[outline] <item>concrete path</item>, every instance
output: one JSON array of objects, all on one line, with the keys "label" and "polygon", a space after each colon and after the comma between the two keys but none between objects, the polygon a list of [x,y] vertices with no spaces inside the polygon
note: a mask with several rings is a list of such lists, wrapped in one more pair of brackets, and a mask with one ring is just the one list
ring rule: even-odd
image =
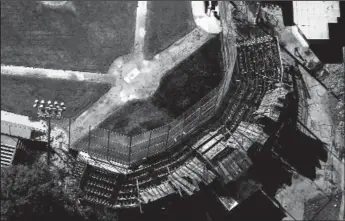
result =
[{"label": "concrete path", "polygon": [[6,75],[23,76],[37,78],[41,78],[60,79],[67,80],[82,81],[98,83],[107,83],[116,84],[116,77],[114,76],[104,74],[87,72],[83,72],[68,70],[60,70],[52,69],[36,68],[19,66],[1,65],[1,75]]},{"label": "concrete path", "polygon": [[146,31],[146,23],[147,5],[147,1],[138,1],[138,3],[136,15],[136,22],[135,39],[134,54],[136,54],[143,58],[144,48],[144,43]]}]

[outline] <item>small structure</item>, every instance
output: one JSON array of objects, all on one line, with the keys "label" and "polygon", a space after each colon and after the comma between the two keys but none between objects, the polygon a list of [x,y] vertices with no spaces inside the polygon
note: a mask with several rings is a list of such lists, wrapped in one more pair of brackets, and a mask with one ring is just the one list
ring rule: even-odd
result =
[{"label": "small structure", "polygon": [[1,167],[8,167],[13,164],[12,163],[14,159],[17,149],[25,147],[21,139],[3,134],[1,134],[1,157],[0,159],[1,163]]},{"label": "small structure", "polygon": [[47,129],[46,126],[43,121],[36,122],[32,121],[26,116],[16,114],[5,111],[1,111],[1,134],[5,134],[14,137],[16,137],[24,139],[33,139],[33,132],[38,131],[44,132],[45,133]]},{"label": "small structure", "polygon": [[15,155],[18,149],[24,147],[23,140],[36,140],[36,132],[40,132],[44,134],[46,130],[45,126],[43,122],[34,122],[30,120],[27,116],[19,115],[5,111],[1,111],[1,166],[7,167],[12,165]]},{"label": "small structure", "polygon": [[295,23],[301,30],[308,39],[329,39],[329,28],[328,23],[336,23],[338,22],[337,18],[340,17],[340,6],[338,1],[293,1],[293,14]]}]

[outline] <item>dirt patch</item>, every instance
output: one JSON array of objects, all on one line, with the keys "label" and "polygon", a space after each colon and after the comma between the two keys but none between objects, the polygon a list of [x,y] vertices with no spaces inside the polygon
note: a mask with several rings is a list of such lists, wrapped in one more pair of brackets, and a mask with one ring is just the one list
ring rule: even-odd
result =
[{"label": "dirt patch", "polygon": [[18,76],[1,75],[1,110],[3,110],[18,114],[29,116],[31,118],[37,118],[37,111],[32,106],[35,99],[39,99],[63,101],[66,105],[67,109],[63,115],[67,118],[70,117],[74,117],[80,114],[89,107],[105,93],[109,90],[111,86],[107,84],[99,84],[66,80],[50,79],[42,79]]},{"label": "dirt patch", "polygon": [[339,216],[341,196],[341,193],[338,193],[331,196],[331,200],[329,197],[323,196],[319,196],[312,199],[310,199],[306,202],[305,207],[304,220],[338,220]]},{"label": "dirt patch", "polygon": [[127,104],[102,123],[100,127],[128,135],[133,135],[144,132],[162,126],[181,115],[185,111],[197,102],[220,83],[222,76],[221,72],[220,43],[219,38],[215,38],[206,44],[179,65],[164,76],[161,81],[158,89],[154,94],[152,98],[145,100],[134,101]]},{"label": "dirt patch", "polygon": [[147,10],[146,31],[144,52],[144,56],[148,59],[152,59],[153,56],[171,45],[176,41],[194,29],[196,26],[194,22],[190,1],[181,2],[171,1],[153,1],[147,3]]},{"label": "dirt patch", "polygon": [[48,6],[35,1],[11,1],[1,2],[1,64],[58,69],[98,72],[106,73],[111,63],[118,57],[129,53],[134,45],[135,26],[137,1],[122,2],[98,1],[99,2],[77,1],[69,2],[68,6],[54,7]]}]

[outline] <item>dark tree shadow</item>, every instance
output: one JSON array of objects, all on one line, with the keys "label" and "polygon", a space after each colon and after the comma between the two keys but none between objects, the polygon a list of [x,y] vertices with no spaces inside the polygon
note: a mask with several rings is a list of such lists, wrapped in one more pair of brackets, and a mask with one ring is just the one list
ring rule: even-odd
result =
[{"label": "dark tree shadow", "polygon": [[324,147],[324,145],[321,141],[312,138],[306,135],[298,130],[288,130],[280,136],[279,143],[281,147],[278,149],[279,155],[285,159],[291,166],[295,168],[297,172],[306,177],[312,180],[316,178],[316,167],[320,168],[320,160],[326,162],[328,157],[328,153]]},{"label": "dark tree shadow", "polygon": [[259,191],[258,191],[251,196],[251,197],[244,201],[239,205],[232,210],[225,220],[237,221],[262,220],[279,221],[286,217],[284,213],[281,209],[277,207],[265,196]]},{"label": "dark tree shadow", "polygon": [[284,184],[291,185],[292,173],[288,171],[286,167],[278,158],[274,158],[271,153],[262,153],[252,160],[254,165],[248,170],[248,176],[254,180],[258,181],[263,185],[262,188],[265,192],[271,196],[274,196],[279,188],[281,188]]}]

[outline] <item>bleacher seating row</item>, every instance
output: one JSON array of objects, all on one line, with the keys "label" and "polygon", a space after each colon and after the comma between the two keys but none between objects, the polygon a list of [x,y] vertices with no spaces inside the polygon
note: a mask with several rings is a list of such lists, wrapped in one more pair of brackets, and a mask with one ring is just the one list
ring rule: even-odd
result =
[{"label": "bleacher seating row", "polygon": [[78,159],[77,159],[74,166],[73,176],[79,181],[80,181],[81,177],[82,179],[83,174],[86,169],[87,165],[86,163]]},{"label": "bleacher seating row", "polygon": [[[100,170],[93,170],[88,173],[88,179],[83,186],[86,192],[85,200],[114,208],[126,208],[139,206],[140,203],[148,203],[174,193],[190,195],[199,190],[199,184],[202,183],[207,185],[214,181],[219,174],[226,183],[235,180],[251,166],[251,162],[246,153],[250,145],[243,147],[239,147],[240,143],[236,140],[239,135],[255,140],[253,137],[263,135],[258,126],[247,120],[253,115],[255,110],[260,104],[267,91],[273,88],[274,84],[280,81],[279,72],[280,63],[279,52],[276,38],[264,37],[255,41],[242,43],[237,47],[239,72],[234,74],[233,78],[237,80],[238,84],[236,90],[230,97],[224,122],[226,131],[219,129],[205,135],[190,147],[184,146],[169,157],[163,158],[150,165],[140,167],[127,175],[123,183],[118,185],[116,176]],[[118,188],[117,194],[113,193]],[[226,138],[225,134],[231,135]],[[261,140],[257,142],[265,142]]]},{"label": "bleacher seating row", "polygon": [[7,167],[11,165],[12,165],[13,160],[16,152],[16,147],[8,146],[4,146],[6,145],[1,144],[1,166],[3,167]]}]

